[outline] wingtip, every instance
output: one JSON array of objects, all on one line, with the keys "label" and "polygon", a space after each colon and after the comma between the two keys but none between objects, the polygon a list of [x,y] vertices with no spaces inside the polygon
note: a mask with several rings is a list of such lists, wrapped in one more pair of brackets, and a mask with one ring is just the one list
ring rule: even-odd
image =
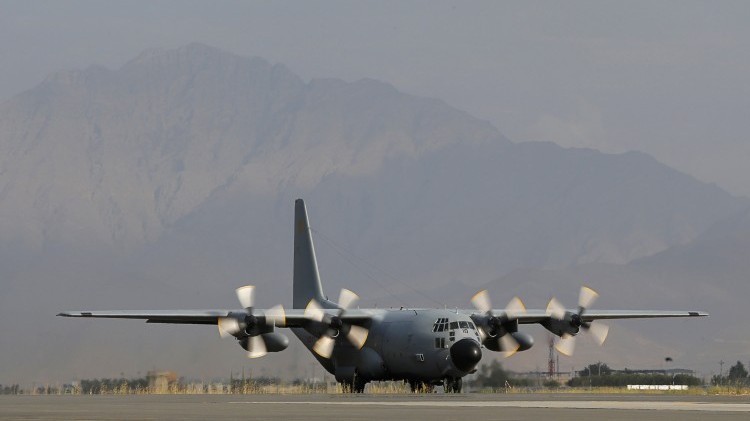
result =
[{"label": "wingtip", "polygon": [[64,312],[60,312],[55,316],[64,317],[92,317],[92,313],[87,311],[84,312],[80,311],[68,311]]}]

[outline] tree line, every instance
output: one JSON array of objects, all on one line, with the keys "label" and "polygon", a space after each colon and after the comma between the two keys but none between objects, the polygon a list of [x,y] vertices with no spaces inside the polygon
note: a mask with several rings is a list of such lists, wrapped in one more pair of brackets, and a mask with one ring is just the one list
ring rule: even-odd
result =
[{"label": "tree line", "polygon": [[689,374],[680,373],[678,374],[671,374],[664,372],[648,373],[636,372],[629,370],[616,371],[610,368],[607,364],[601,363],[598,363],[589,365],[582,370],[578,372],[578,376],[568,381],[568,385],[572,387],[624,387],[628,385],[676,385],[699,386],[703,385],[703,381],[699,378]]},{"label": "tree line", "polygon": [[737,387],[750,386],[750,377],[747,370],[741,361],[737,361],[737,363],[731,367],[726,375],[721,374],[712,376],[711,384],[715,386],[733,386]]},{"label": "tree line", "polygon": [[23,394],[23,390],[20,388],[18,384],[13,384],[15,385],[6,386],[0,385],[0,395],[12,395]]},{"label": "tree line", "polygon": [[[662,372],[645,373],[632,371],[627,369],[620,371],[614,370],[604,363],[589,364],[584,369],[577,372],[577,376],[567,381],[567,386],[574,387],[624,387],[631,384],[648,385],[676,385],[701,386],[705,383],[699,378],[693,375],[683,373],[673,374]],[[517,377],[510,372],[505,370],[497,360],[481,366],[477,376],[470,385],[480,389],[495,389],[540,386],[540,379]],[[737,368],[733,367],[725,378],[715,378],[715,382],[742,379],[747,383],[747,373],[739,362]],[[560,387],[559,383],[553,379],[545,379],[541,384],[545,387],[551,388]]]}]

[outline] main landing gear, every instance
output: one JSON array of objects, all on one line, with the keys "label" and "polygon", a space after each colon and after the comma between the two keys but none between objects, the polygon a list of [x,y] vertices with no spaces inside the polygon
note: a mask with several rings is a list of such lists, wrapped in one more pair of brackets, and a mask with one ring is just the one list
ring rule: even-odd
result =
[{"label": "main landing gear", "polygon": [[444,392],[447,393],[461,393],[462,387],[462,378],[454,378],[448,377],[443,380]]},{"label": "main landing gear", "polygon": [[365,388],[366,382],[362,380],[355,376],[353,379],[340,382],[341,386],[344,393],[363,393]]},{"label": "main landing gear", "polygon": [[435,385],[418,380],[409,379],[408,381],[412,393],[434,393]]}]

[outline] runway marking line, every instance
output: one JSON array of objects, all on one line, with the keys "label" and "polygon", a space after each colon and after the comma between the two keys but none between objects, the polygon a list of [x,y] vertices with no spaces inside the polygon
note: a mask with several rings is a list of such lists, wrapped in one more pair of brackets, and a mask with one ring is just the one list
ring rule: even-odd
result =
[{"label": "runway marking line", "polygon": [[729,403],[691,402],[643,402],[621,401],[468,401],[460,402],[452,401],[371,401],[364,402],[352,401],[233,401],[228,403],[235,404],[282,405],[286,404],[299,405],[329,405],[352,406],[390,406],[413,407],[496,407],[519,408],[566,409],[611,409],[634,410],[660,410],[714,412],[750,412],[750,404]]}]

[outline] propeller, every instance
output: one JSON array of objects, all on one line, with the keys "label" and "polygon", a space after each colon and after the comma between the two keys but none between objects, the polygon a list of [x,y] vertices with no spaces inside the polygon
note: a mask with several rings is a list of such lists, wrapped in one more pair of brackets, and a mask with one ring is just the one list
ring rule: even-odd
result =
[{"label": "propeller", "polygon": [[250,336],[240,341],[247,341],[247,344],[241,344],[247,349],[248,353],[248,358],[258,358],[263,356],[267,354],[267,348],[262,336],[258,335],[254,336]]},{"label": "propeller", "polygon": [[470,300],[477,310],[483,313],[487,316],[487,325],[490,329],[486,333],[491,337],[497,336],[498,345],[503,351],[505,358],[509,357],[516,353],[521,347],[517,340],[511,335],[507,331],[503,332],[505,324],[510,321],[514,321],[526,312],[525,306],[519,297],[515,297],[509,302],[501,316],[495,315],[492,310],[492,305],[487,290],[482,290],[475,294]]},{"label": "propeller", "polygon": [[262,357],[268,353],[267,346],[261,334],[266,327],[271,326],[284,326],[286,319],[284,308],[280,305],[272,307],[259,316],[254,314],[253,310],[255,286],[248,285],[236,289],[236,294],[239,301],[245,311],[244,314],[231,313],[228,317],[220,317],[217,324],[220,335],[223,338],[234,336],[242,342],[242,346],[248,351],[248,358],[254,358]]},{"label": "propeller", "polygon": [[573,329],[571,333],[564,332],[555,347],[561,353],[568,356],[573,354],[575,347],[575,334],[578,333],[578,329],[582,328],[589,333],[601,347],[606,339],[609,331],[609,327],[602,323],[594,321],[590,322],[585,322],[582,317],[586,311],[598,297],[599,293],[588,287],[584,286],[580,289],[578,304],[578,309],[576,313],[570,313],[565,308],[554,296],[549,302],[547,308],[547,312],[554,320],[568,322]]},{"label": "propeller", "polygon": [[367,328],[343,322],[342,318],[345,312],[353,307],[355,303],[359,300],[359,296],[351,290],[346,289],[342,289],[339,296],[338,304],[339,310],[336,315],[331,315],[325,312],[318,302],[313,299],[309,302],[305,310],[304,315],[307,319],[326,325],[327,329],[315,343],[313,349],[317,354],[324,358],[329,358],[332,354],[336,340],[341,333],[344,332],[348,341],[358,349],[363,347],[367,339],[369,332]]}]

